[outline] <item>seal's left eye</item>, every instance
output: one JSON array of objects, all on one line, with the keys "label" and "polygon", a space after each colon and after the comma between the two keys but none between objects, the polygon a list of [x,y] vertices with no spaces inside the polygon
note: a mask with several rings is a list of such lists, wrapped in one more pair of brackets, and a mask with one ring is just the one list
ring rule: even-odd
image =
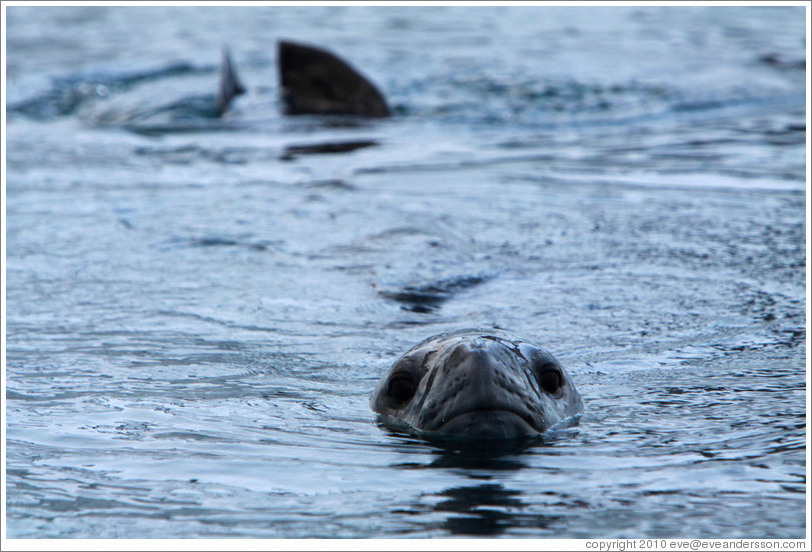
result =
[{"label": "seal's left eye", "polygon": [[412,376],[406,373],[395,374],[389,381],[387,388],[387,395],[395,406],[400,407],[406,404],[414,395],[417,389],[417,385]]}]

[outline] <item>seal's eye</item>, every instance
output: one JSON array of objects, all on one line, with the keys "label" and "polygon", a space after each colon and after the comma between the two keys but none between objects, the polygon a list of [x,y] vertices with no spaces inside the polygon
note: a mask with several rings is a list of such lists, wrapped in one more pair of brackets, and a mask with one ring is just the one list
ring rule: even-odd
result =
[{"label": "seal's eye", "polygon": [[542,390],[550,395],[556,395],[561,389],[563,383],[561,375],[559,371],[553,368],[548,368],[540,371],[537,375],[537,380]]},{"label": "seal's eye", "polygon": [[396,407],[400,407],[406,404],[414,395],[417,389],[417,385],[414,379],[410,374],[401,372],[394,375],[390,378],[387,388],[387,395]]}]

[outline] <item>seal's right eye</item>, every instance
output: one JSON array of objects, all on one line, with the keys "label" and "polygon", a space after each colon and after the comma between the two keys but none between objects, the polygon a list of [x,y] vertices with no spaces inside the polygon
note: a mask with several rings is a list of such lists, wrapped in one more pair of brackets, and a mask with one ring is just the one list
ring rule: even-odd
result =
[{"label": "seal's right eye", "polygon": [[387,386],[387,395],[393,404],[398,408],[403,406],[410,401],[417,391],[417,384],[412,376],[409,373],[401,372],[393,375],[390,379]]}]

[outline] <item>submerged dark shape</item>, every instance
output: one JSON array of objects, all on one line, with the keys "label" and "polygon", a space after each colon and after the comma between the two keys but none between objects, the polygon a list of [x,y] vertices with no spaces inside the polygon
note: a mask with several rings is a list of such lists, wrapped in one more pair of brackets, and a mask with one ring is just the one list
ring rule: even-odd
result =
[{"label": "submerged dark shape", "polygon": [[217,107],[220,117],[224,114],[233,99],[246,91],[244,87],[239,80],[236,71],[230,58],[230,54],[228,48],[224,47],[222,51],[222,58],[220,70],[220,76],[217,100]]},{"label": "submerged dark shape", "polygon": [[483,284],[491,278],[485,275],[465,275],[452,277],[420,284],[408,285],[397,290],[382,290],[378,293],[384,297],[401,303],[404,310],[420,313],[428,313],[434,311],[455,294],[459,292]]},{"label": "submerged dark shape", "polygon": [[373,84],[347,63],[328,51],[312,46],[286,41],[278,41],[278,60],[282,95],[286,111],[288,115],[311,114],[337,114],[373,117],[388,117],[390,112],[383,95]]},{"label": "submerged dark shape", "polygon": [[372,395],[371,406],[374,411],[431,436],[435,435],[481,439],[512,439],[542,434],[549,429],[573,418],[583,410],[583,401],[566,371],[550,353],[512,334],[499,330],[480,330],[468,329],[432,337],[418,344],[396,361]]},{"label": "submerged dark shape", "polygon": [[804,70],[806,67],[806,60],[804,59],[788,60],[779,56],[778,54],[772,53],[766,54],[759,57],[758,61],[762,64],[783,70]]},{"label": "submerged dark shape", "polygon": [[350,152],[378,145],[378,142],[374,140],[352,140],[348,141],[326,142],[321,143],[292,145],[286,147],[281,157],[282,160],[291,160],[301,155],[343,153]]}]

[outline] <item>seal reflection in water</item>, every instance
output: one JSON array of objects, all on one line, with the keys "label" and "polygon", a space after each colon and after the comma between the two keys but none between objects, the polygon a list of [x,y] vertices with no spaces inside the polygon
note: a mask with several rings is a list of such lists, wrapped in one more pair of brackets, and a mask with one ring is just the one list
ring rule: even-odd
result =
[{"label": "seal reflection in water", "polygon": [[498,330],[462,330],[457,332],[437,335],[418,344],[396,361],[373,394],[370,405],[374,411],[430,435],[470,438],[507,439],[537,435],[574,417],[583,410],[583,401],[566,371],[550,353],[514,335]]}]

